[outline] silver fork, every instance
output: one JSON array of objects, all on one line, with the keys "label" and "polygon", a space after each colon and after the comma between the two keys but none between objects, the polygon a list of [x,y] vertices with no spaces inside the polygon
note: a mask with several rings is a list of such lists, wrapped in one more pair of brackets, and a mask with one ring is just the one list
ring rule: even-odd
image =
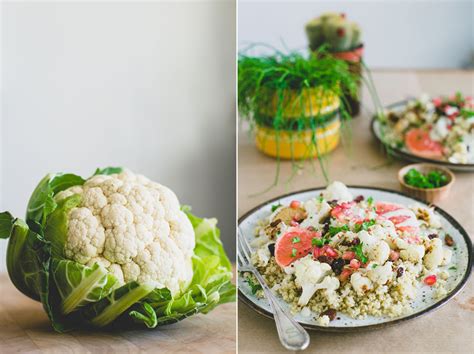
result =
[{"label": "silver fork", "polygon": [[303,350],[307,348],[310,342],[310,338],[306,330],[301,325],[297,323],[286,309],[282,308],[264,279],[251,262],[251,249],[239,226],[238,231],[238,253],[239,271],[249,272],[253,273],[262,287],[266,298],[269,302],[273,313],[279,337],[281,343],[286,349],[295,351],[298,350]]}]

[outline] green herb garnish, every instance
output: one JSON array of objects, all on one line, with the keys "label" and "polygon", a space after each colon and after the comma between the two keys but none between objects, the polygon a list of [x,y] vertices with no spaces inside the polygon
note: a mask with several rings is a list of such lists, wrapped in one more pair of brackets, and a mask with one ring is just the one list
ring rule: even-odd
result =
[{"label": "green herb garnish", "polygon": [[273,212],[279,208],[279,207],[283,205],[280,203],[277,204],[275,204],[271,206],[271,208],[272,212]]},{"label": "green herb garnish", "polygon": [[405,174],[404,179],[405,183],[416,188],[429,189],[442,187],[448,183],[448,177],[443,173],[439,171],[432,171],[426,174],[424,174],[417,170],[412,168]]},{"label": "green herb garnish", "polygon": [[250,288],[253,295],[255,295],[257,291],[261,290],[262,288],[262,286],[258,283],[254,282],[252,278],[250,277],[249,276],[246,280]]},{"label": "green herb garnish", "polygon": [[301,239],[298,237],[294,237],[292,240],[292,242],[293,244],[301,242]]},{"label": "green herb garnish", "polygon": [[362,263],[366,263],[368,260],[368,259],[364,254],[362,249],[363,245],[363,242],[362,242],[357,245],[352,247],[352,251],[354,251],[357,257]]},{"label": "green herb garnish", "polygon": [[328,232],[329,236],[332,237],[336,235],[338,233],[342,231],[349,231],[349,226],[347,225],[342,225],[344,226],[336,227],[330,226]]},{"label": "green herb garnish", "polygon": [[373,197],[369,196],[367,199],[367,202],[368,206],[371,206],[374,200]]},{"label": "green herb garnish", "polygon": [[296,257],[297,253],[297,249],[295,248],[292,249],[291,257]]},{"label": "green herb garnish", "polygon": [[449,270],[457,270],[457,267],[453,266],[452,266],[447,269]]},{"label": "green herb garnish", "polygon": [[318,198],[319,203],[322,203],[324,200],[324,198],[321,194]]},{"label": "green herb garnish", "polygon": [[367,231],[369,227],[375,225],[376,221],[375,219],[372,219],[368,221],[364,221],[364,222],[360,224],[356,224],[354,230],[356,233],[362,230],[363,230]]},{"label": "green herb garnish", "polygon": [[378,264],[373,264],[372,266],[372,270],[373,269],[377,268]]},{"label": "green herb garnish", "polygon": [[320,238],[313,238],[312,240],[312,244],[313,246],[322,247],[330,242],[330,239],[326,237],[322,237]]}]

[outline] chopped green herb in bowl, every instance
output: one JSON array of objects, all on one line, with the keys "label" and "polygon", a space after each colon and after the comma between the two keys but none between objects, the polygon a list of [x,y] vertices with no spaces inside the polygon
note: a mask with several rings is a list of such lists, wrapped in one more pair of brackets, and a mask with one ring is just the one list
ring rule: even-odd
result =
[{"label": "chopped green herb in bowl", "polygon": [[420,163],[406,166],[399,171],[398,178],[403,192],[407,194],[424,200],[431,203],[435,203],[447,197],[450,191],[450,189],[455,180],[454,174],[448,169],[438,165]]},{"label": "chopped green herb in bowl", "polygon": [[404,180],[408,185],[419,188],[428,189],[435,188],[439,188],[445,185],[449,182],[448,177],[443,172],[436,170],[431,171],[425,174],[419,171],[412,167],[404,176]]}]

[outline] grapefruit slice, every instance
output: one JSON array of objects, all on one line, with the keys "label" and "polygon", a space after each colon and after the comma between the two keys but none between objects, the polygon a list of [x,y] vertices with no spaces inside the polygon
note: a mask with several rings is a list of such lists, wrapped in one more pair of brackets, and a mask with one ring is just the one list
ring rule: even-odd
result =
[{"label": "grapefruit slice", "polygon": [[286,267],[296,260],[300,258],[304,257],[310,253],[313,247],[312,243],[312,239],[321,237],[321,232],[313,232],[305,229],[293,228],[278,238],[275,245],[275,259],[277,264],[281,267]]},{"label": "grapefruit slice", "polygon": [[440,159],[443,155],[443,147],[439,142],[433,141],[430,137],[428,132],[422,129],[418,128],[414,128],[405,133],[405,143],[408,149],[415,155],[427,158]]},{"label": "grapefruit slice", "polygon": [[377,214],[382,217],[391,221],[394,225],[397,230],[414,234],[418,233],[419,229],[419,223],[413,211],[401,205],[393,203],[377,202],[375,206]]}]

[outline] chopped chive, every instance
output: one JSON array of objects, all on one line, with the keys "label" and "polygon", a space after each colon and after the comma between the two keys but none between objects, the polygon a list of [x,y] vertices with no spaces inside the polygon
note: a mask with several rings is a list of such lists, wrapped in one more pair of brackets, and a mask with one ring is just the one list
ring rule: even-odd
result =
[{"label": "chopped chive", "polygon": [[297,252],[296,248],[293,248],[292,251],[291,255],[292,257],[296,257],[297,253]]},{"label": "chopped chive", "polygon": [[301,242],[301,239],[298,237],[294,237],[292,240],[292,242],[293,244]]},{"label": "chopped chive", "polygon": [[275,204],[271,206],[271,208],[272,212],[273,212],[281,206],[281,203],[277,203],[279,204]]}]

